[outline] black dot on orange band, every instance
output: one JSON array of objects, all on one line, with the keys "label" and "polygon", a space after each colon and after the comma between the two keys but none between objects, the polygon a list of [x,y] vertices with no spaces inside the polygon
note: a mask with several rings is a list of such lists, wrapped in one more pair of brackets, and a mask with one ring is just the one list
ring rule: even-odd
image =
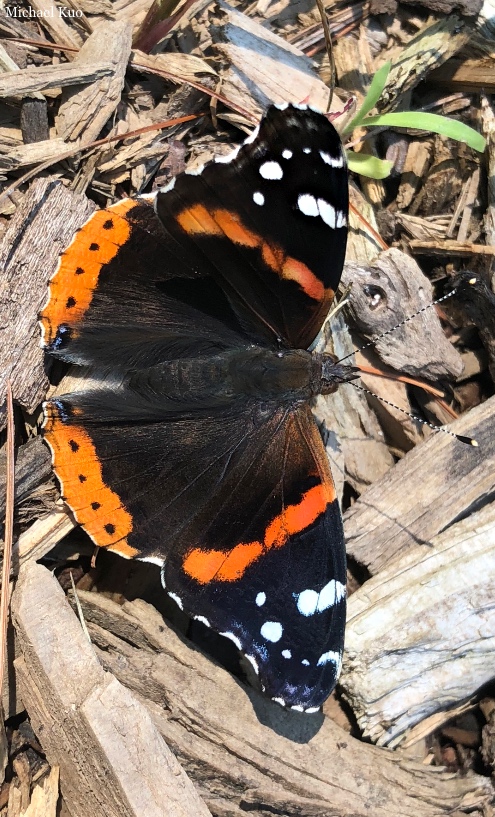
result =
[{"label": "black dot on orange band", "polygon": [[89,250],[92,251],[98,251],[99,249],[99,244],[92,242],[89,247]]},{"label": "black dot on orange band", "polygon": [[76,305],[76,301],[74,297],[72,296],[70,296],[67,300],[66,304],[66,308],[71,309],[69,308],[73,308]]},{"label": "black dot on orange band", "polygon": [[79,473],[78,478],[81,483],[84,483],[87,479],[87,478],[84,474],[80,474]]},{"label": "black dot on orange band", "polygon": [[91,508],[96,511],[97,510],[101,507],[101,503],[95,501],[91,503]]},{"label": "black dot on orange band", "polygon": [[84,273],[84,269],[81,267],[77,267],[75,271],[76,276],[77,275],[80,275]]},{"label": "black dot on orange band", "polygon": [[103,224],[103,229],[108,230],[113,228],[114,224],[113,220],[111,219],[107,219]]},{"label": "black dot on orange band", "polygon": [[106,523],[104,527],[106,532],[110,535],[114,534],[115,532],[115,526],[111,523]]},{"label": "black dot on orange band", "polygon": [[73,452],[77,452],[79,449],[79,444],[74,440],[69,440],[69,445],[71,449]]}]

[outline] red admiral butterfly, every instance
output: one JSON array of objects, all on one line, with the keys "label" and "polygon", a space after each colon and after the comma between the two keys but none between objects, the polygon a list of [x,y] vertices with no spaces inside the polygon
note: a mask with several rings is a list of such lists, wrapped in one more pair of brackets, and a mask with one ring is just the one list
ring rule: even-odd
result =
[{"label": "red admiral butterfly", "polygon": [[51,355],[76,364],[95,364],[114,375],[114,386],[55,398],[45,404],[44,436],[52,450],[54,467],[66,500],[80,523],[98,546],[160,565],[164,588],[183,610],[233,641],[257,671],[263,692],[279,703],[300,711],[316,711],[334,688],[340,669],[344,635],[346,565],[341,519],[326,454],[308,403],[315,394],[331,392],[354,375],[329,356],[307,352],[321,328],[340,278],[346,247],[348,203],[347,169],[340,138],[326,117],[304,106],[272,107],[250,138],[229,159],[218,159],[196,173],[184,173],[157,194],[153,208],[147,200],[125,200],[91,216],[60,260],[41,319],[45,348]]}]

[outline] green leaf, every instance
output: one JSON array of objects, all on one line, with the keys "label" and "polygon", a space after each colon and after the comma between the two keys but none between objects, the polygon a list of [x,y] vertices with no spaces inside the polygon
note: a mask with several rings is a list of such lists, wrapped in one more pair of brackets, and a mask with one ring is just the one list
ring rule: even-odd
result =
[{"label": "green leaf", "polygon": [[382,93],[386,83],[391,67],[391,62],[386,62],[376,73],[373,78],[365,98],[361,106],[352,120],[345,128],[343,132],[344,135],[351,132],[354,128],[358,127],[366,115],[374,108]]},{"label": "green leaf", "polygon": [[393,166],[392,162],[378,159],[377,157],[371,155],[359,153],[352,151],[347,151],[347,159],[349,169],[361,175],[378,180],[383,179],[389,176]]},{"label": "green leaf", "polygon": [[486,146],[486,141],[483,136],[470,127],[461,122],[442,116],[429,113],[408,111],[410,112],[387,113],[380,115],[366,118],[361,123],[361,127],[376,126],[390,126],[423,130],[444,135],[457,141],[464,142],[469,146],[482,153]]}]

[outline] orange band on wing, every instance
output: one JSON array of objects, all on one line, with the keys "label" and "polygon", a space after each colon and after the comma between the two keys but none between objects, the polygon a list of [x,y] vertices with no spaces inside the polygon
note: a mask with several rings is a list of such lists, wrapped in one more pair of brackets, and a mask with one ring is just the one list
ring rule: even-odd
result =
[{"label": "orange band on wing", "polygon": [[102,469],[93,443],[87,432],[79,426],[68,426],[60,420],[56,406],[48,403],[45,407],[44,437],[51,449],[54,469],[61,484],[63,496],[74,513],[76,518],[97,545],[117,552],[127,558],[132,558],[140,552],[129,545],[127,539],[133,528],[132,517],[123,506],[118,495],[103,482]]},{"label": "orange band on wing", "polygon": [[307,265],[285,254],[282,248],[276,244],[267,242],[263,237],[247,229],[237,214],[223,209],[208,211],[202,204],[197,204],[183,210],[176,216],[176,220],[183,230],[190,235],[209,236],[224,236],[234,243],[244,247],[258,248],[262,255],[263,260],[269,268],[283,279],[295,281],[310,298],[316,301],[331,300],[334,294],[332,290],[326,290],[323,283],[311,270]]},{"label": "orange band on wing", "polygon": [[330,483],[320,483],[304,493],[299,503],[287,507],[276,517],[272,520],[266,529],[263,543],[256,541],[248,543],[240,543],[229,551],[210,550],[208,551],[197,548],[190,551],[184,560],[183,567],[187,574],[201,584],[206,584],[211,581],[235,581],[241,578],[248,567],[255,562],[271,548],[283,546],[291,535],[301,532],[315,521],[335,498],[334,486]]},{"label": "orange band on wing", "polygon": [[102,267],[115,257],[119,249],[129,238],[131,227],[125,216],[138,203],[134,200],[126,199],[105,210],[96,211],[77,233],[71,244],[60,258],[59,266],[51,281],[48,302],[40,316],[43,332],[43,340],[46,346],[55,340],[58,328],[65,323],[72,327],[80,321],[90,306]]}]

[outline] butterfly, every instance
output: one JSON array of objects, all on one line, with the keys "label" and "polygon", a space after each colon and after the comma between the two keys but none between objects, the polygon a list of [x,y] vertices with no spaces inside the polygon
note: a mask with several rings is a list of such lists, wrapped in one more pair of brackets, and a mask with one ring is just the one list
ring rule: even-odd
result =
[{"label": "butterfly", "polygon": [[46,353],[74,364],[96,366],[102,382],[90,391],[67,394],[45,402],[44,437],[52,450],[53,464],[64,497],[79,522],[97,546],[160,566],[162,586],[184,611],[233,642],[256,671],[262,691],[273,700],[296,711],[316,712],[337,683],[344,642],[346,562],[341,517],[324,446],[309,405],[314,395],[329,393],[354,375],[330,356],[309,351],[325,320],[339,282],[345,256],[348,212],[348,177],[342,142],[328,118],[306,106],[271,106],[259,126],[232,155],[177,177],[151,199],[126,199],[91,216],[60,259],[40,320]]}]

